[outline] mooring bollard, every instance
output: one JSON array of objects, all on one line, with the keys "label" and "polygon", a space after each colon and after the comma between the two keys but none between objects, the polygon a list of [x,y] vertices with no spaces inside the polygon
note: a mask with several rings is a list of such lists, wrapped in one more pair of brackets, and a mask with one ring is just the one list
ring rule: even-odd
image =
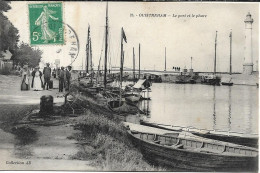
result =
[{"label": "mooring bollard", "polygon": [[49,95],[45,95],[40,98],[41,99],[40,102],[40,115],[45,116],[49,115],[53,113],[53,96]]}]

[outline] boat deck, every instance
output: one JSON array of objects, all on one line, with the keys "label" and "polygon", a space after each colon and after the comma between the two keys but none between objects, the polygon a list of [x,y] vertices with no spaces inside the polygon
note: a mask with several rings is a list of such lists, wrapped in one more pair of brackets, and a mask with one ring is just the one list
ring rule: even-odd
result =
[{"label": "boat deck", "polygon": [[175,132],[141,125],[125,122],[124,124],[130,128],[134,133],[136,130],[136,134],[133,134],[135,137],[146,140],[152,143],[156,143],[162,145],[166,147],[172,147],[176,149],[180,149],[191,150],[195,152],[230,155],[237,156],[246,155],[248,156],[257,155],[258,153],[257,149],[226,142],[216,140],[208,139],[194,135],[190,133],[186,132]]}]

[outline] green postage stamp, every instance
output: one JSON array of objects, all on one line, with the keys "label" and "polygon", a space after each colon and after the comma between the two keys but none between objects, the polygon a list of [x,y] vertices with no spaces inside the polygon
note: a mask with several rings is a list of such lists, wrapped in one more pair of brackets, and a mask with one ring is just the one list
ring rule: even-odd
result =
[{"label": "green postage stamp", "polygon": [[29,11],[30,36],[30,41],[31,45],[37,45],[64,44],[64,37],[63,18],[62,5],[61,1],[56,3],[30,4],[28,5]]}]

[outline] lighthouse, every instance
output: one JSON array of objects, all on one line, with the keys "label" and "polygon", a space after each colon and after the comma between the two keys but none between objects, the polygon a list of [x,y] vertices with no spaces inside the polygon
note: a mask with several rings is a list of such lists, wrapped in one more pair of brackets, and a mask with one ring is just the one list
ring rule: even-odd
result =
[{"label": "lighthouse", "polygon": [[245,24],[245,42],[244,59],[243,70],[243,74],[248,74],[248,75],[252,74],[253,70],[253,62],[252,45],[252,26],[253,20],[250,13],[249,12],[246,16],[246,19],[244,20]]}]

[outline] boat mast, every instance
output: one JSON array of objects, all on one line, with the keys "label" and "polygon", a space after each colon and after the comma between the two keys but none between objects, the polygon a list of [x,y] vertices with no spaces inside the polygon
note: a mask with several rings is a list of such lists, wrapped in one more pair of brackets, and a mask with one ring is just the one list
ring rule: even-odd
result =
[{"label": "boat mast", "polygon": [[230,36],[230,75],[232,75],[232,30],[231,30],[230,34],[229,38]]},{"label": "boat mast", "polygon": [[122,93],[121,94],[122,83],[123,69],[123,61],[124,57],[123,44],[123,27],[121,30],[121,50],[120,65],[120,101],[119,105],[121,105]]},{"label": "boat mast", "polygon": [[166,46],[165,49],[165,67],[164,71],[166,72]]},{"label": "boat mast", "polygon": [[192,56],[191,58],[191,70],[192,68]]},{"label": "boat mast", "polygon": [[108,3],[107,1],[106,8],[106,19],[105,34],[105,58],[104,62],[105,60],[104,64],[105,68],[104,66],[104,87],[106,90],[107,78],[106,80],[107,66],[107,61],[108,45]]},{"label": "boat mast", "polygon": [[91,83],[93,83],[93,66],[92,53],[92,49],[91,36],[89,42],[90,56],[90,63],[91,77]]},{"label": "boat mast", "polygon": [[[100,69],[101,59],[101,55],[100,55],[98,67],[97,73],[96,82],[98,85],[99,81]],[[102,49],[102,51],[103,51],[103,50]],[[102,53],[101,52],[101,54],[102,54]]]},{"label": "boat mast", "polygon": [[214,66],[214,76],[216,73],[216,56],[217,42],[217,32],[216,30],[215,43],[215,53]]},{"label": "boat mast", "polygon": [[84,69],[84,56],[82,56],[82,73]]},{"label": "boat mast", "polygon": [[90,31],[90,27],[88,24],[88,34],[87,38],[86,51],[86,73],[90,72],[89,71],[88,66],[89,68],[89,43]]},{"label": "boat mast", "polygon": [[140,80],[140,42],[139,44],[139,76],[138,76]]},{"label": "boat mast", "polygon": [[135,59],[134,46],[133,49],[133,81],[135,84]]}]

